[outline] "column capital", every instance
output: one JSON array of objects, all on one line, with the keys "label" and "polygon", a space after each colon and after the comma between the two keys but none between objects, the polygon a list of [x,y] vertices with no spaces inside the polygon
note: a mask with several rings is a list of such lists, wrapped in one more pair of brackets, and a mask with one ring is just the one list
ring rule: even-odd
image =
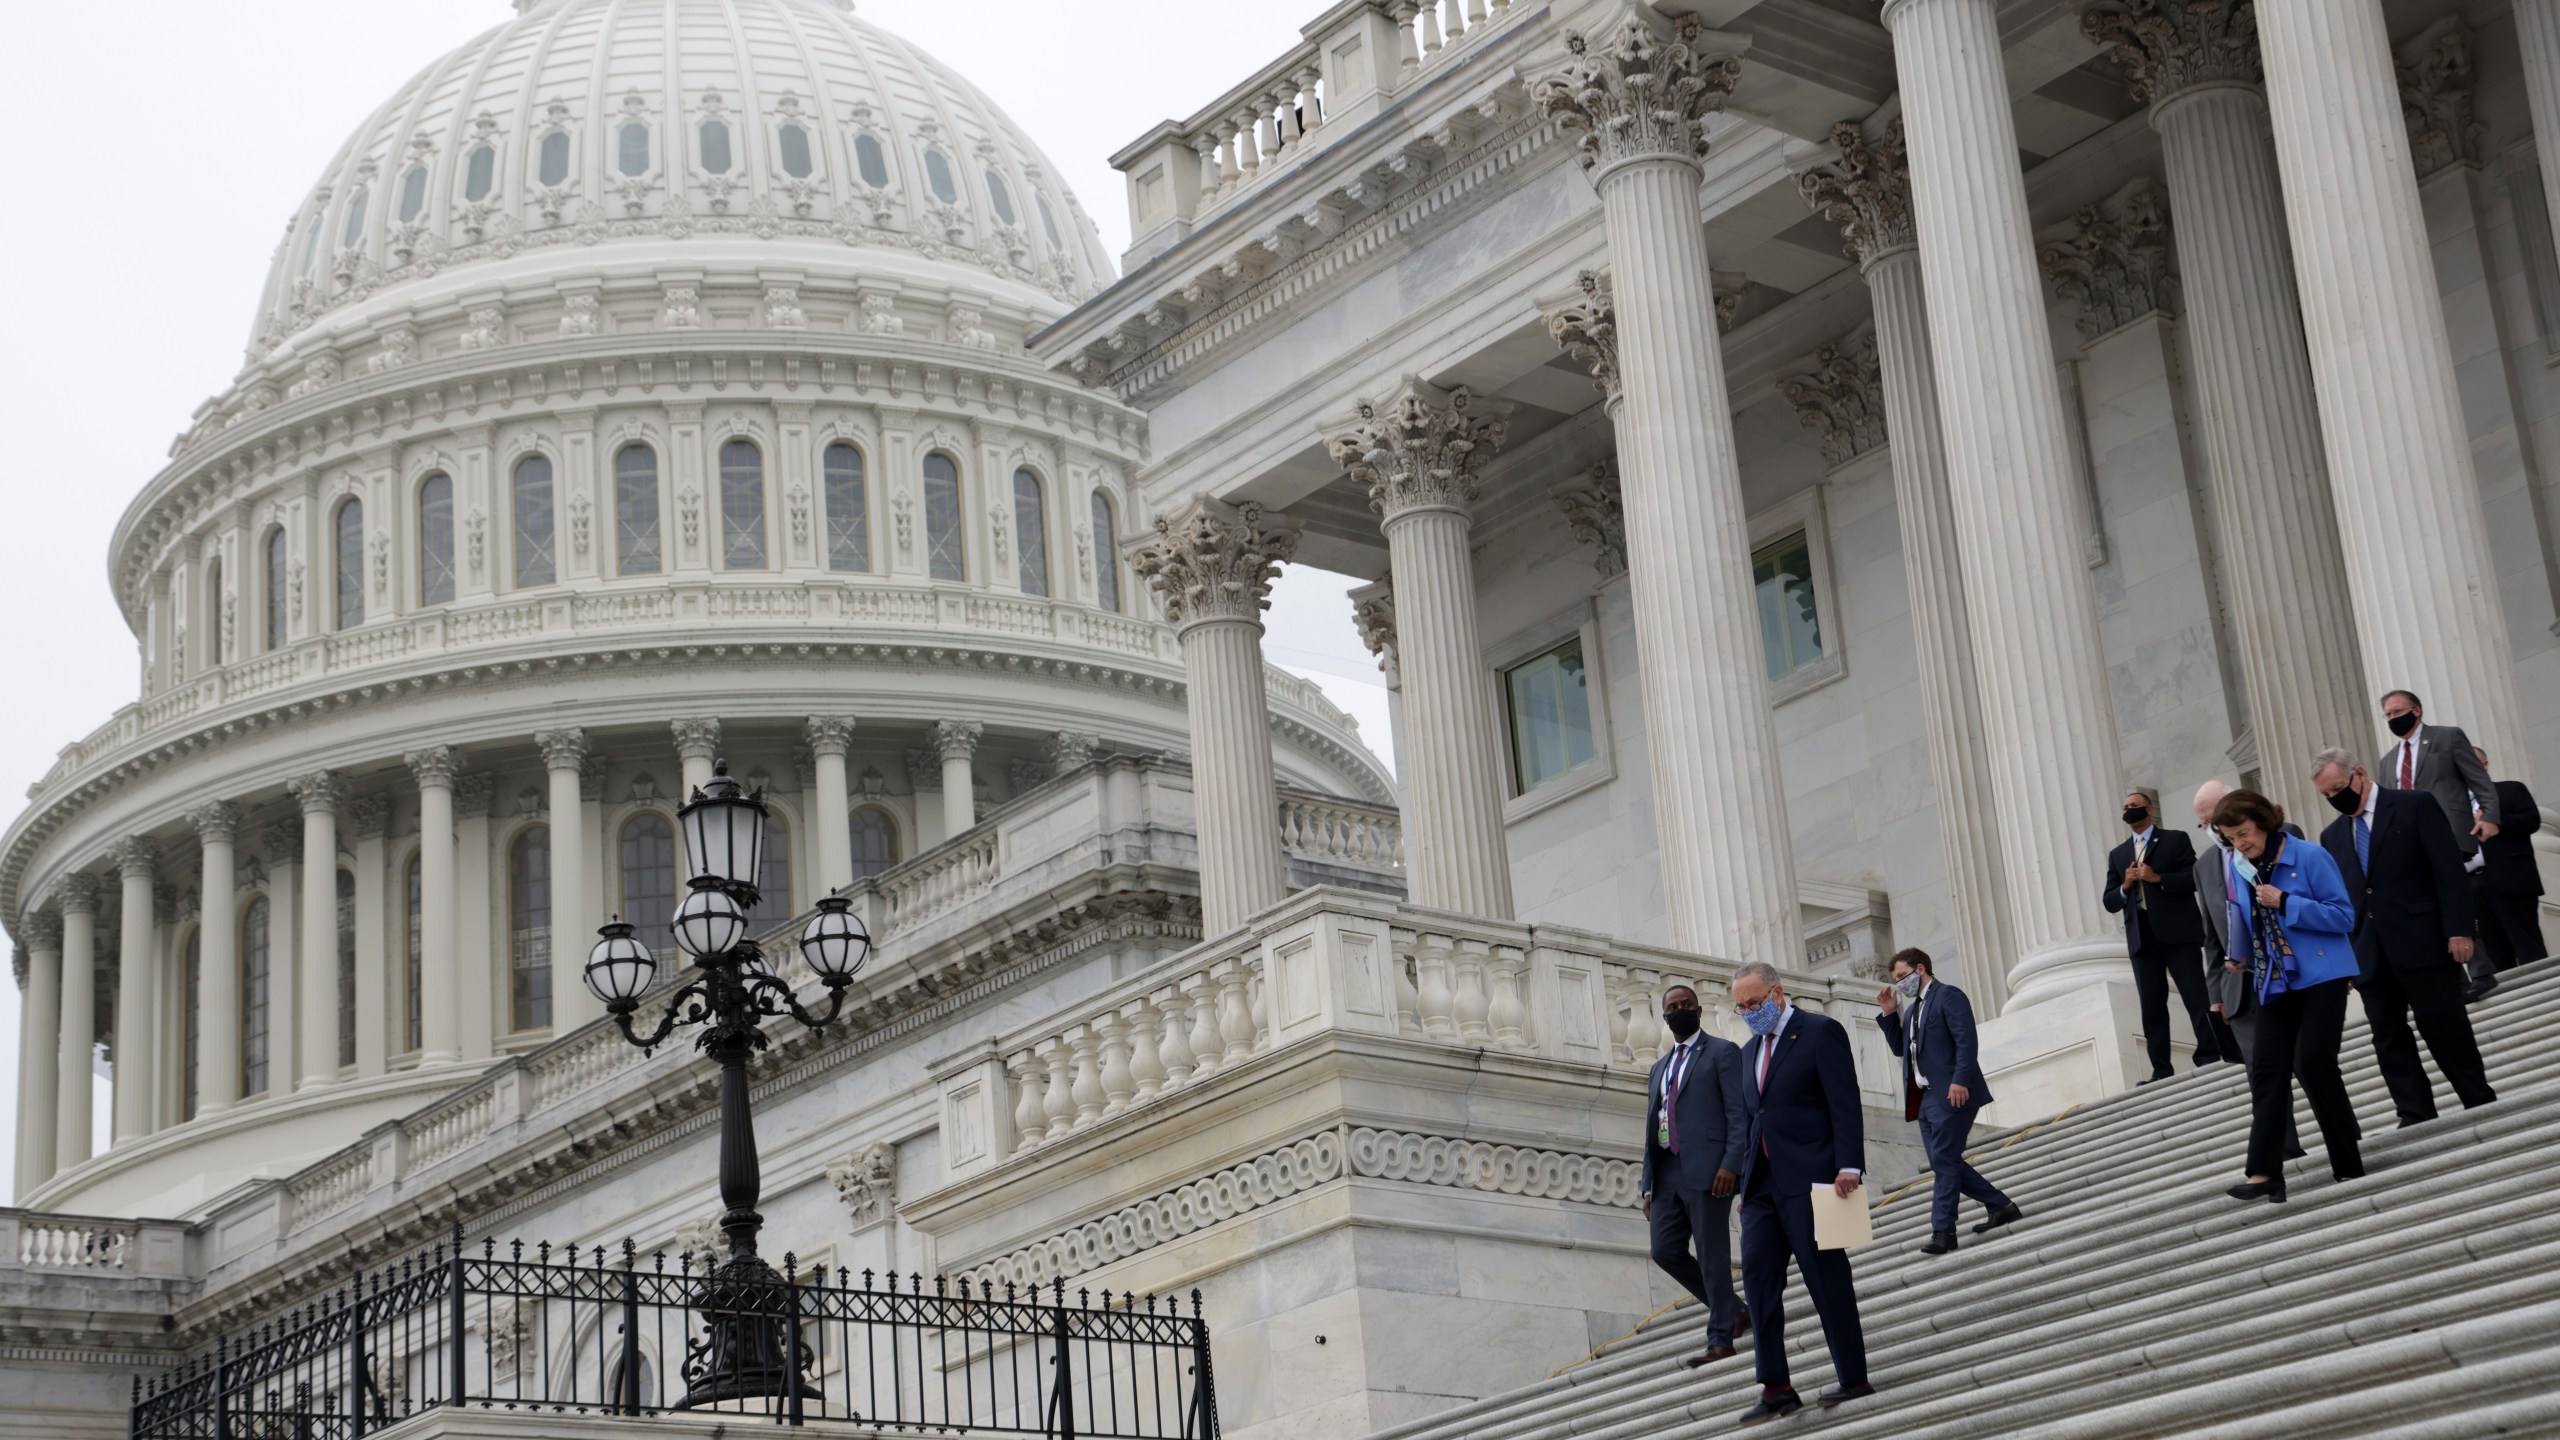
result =
[{"label": "column capital", "polygon": [[99,888],[97,877],[85,872],[72,872],[55,880],[50,895],[51,907],[63,915],[96,914]]},{"label": "column capital", "polygon": [[1671,22],[1667,36],[1659,23],[1631,9],[1601,47],[1577,29],[1565,32],[1570,57],[1559,70],[1535,82],[1531,98],[1541,114],[1578,133],[1582,165],[1595,176],[1627,161],[1676,158],[1693,164],[1707,151],[1704,117],[1724,108],[1739,77],[1739,60],[1731,53],[1700,53],[1711,34],[1694,15]]},{"label": "column capital", "polygon": [[407,752],[403,761],[411,771],[420,788],[452,788],[461,762],[460,756],[450,746],[435,746]]},{"label": "column capital", "polygon": [[2263,77],[2256,40],[2256,17],[2252,0],[2087,0],[2080,15],[2084,37],[2107,48],[2124,70],[2128,91],[2136,102],[2157,105],[2193,86],[2209,83],[2259,84]]},{"label": "column capital", "polygon": [[1052,775],[1061,774],[1090,762],[1099,744],[1098,737],[1089,733],[1070,731],[1057,731],[1044,743],[1044,755],[1052,769]]},{"label": "column capital", "polygon": [[1382,670],[1392,670],[1395,664],[1396,631],[1393,574],[1389,574],[1370,584],[1349,591],[1355,626],[1365,647],[1378,659]]},{"label": "column capital", "polygon": [[356,798],[349,807],[349,821],[353,836],[357,841],[380,840],[387,836],[392,807],[389,796],[377,793]]},{"label": "column capital", "polygon": [[1603,580],[1625,574],[1627,536],[1621,484],[1615,465],[1605,459],[1592,465],[1587,471],[1549,485],[1548,493],[1578,541],[1596,547],[1595,563]]},{"label": "column capital", "polygon": [[201,843],[233,843],[237,838],[242,821],[241,812],[237,804],[216,799],[186,813],[185,819],[196,831]]},{"label": "column capital", "polygon": [[59,912],[51,910],[37,910],[26,913],[21,922],[21,931],[26,949],[31,952],[43,951],[58,954],[62,944],[62,919]]},{"label": "column capital", "polygon": [[1797,192],[1811,208],[1840,227],[1843,251],[1863,270],[1881,256],[1916,245],[1905,139],[1901,117],[1895,116],[1877,139],[1870,141],[1857,121],[1841,121],[1833,126],[1830,144],[1838,157],[1830,163],[1804,172],[1797,176]]},{"label": "column capital", "polygon": [[973,755],[983,734],[983,723],[944,720],[936,723],[932,733],[936,751],[943,760],[966,759]]},{"label": "column capital", "polygon": [[1204,496],[1155,521],[1156,539],[1129,548],[1131,567],[1156,590],[1175,626],[1220,619],[1258,621],[1281,564],[1293,557],[1299,540],[1297,523],[1270,518],[1258,503],[1233,504]]},{"label": "column capital", "polygon": [[721,736],[721,725],[719,719],[696,717],[671,721],[671,729],[679,756],[685,759],[709,760],[716,758]]},{"label": "column capital", "polygon": [[606,757],[591,750],[579,765],[581,802],[598,802],[602,800],[608,771],[608,763]]},{"label": "column capital", "polygon": [[2396,56],[2396,76],[2417,175],[2423,179],[2450,165],[2477,161],[2486,127],[2474,118],[2472,98],[2475,80],[2470,31],[2458,14],[2447,14],[2400,46]]},{"label": "column capital", "polygon": [[117,842],[109,851],[116,860],[120,878],[156,879],[158,844],[146,836],[133,836]]},{"label": "column capital", "polygon": [[2043,231],[2037,247],[2038,265],[2060,301],[2078,301],[2083,309],[2077,326],[2084,339],[2094,340],[2150,313],[2172,311],[2176,304],[2176,276],[2172,268],[2167,192],[2154,179],[2146,176],[2136,178],[2104,200],[2082,207],[2066,222]]},{"label": "column capital", "polygon": [[1848,336],[1817,346],[1813,354],[1777,382],[1781,394],[1798,413],[1800,427],[1822,431],[1822,455],[1834,467],[1885,444],[1888,438],[1878,341],[1872,329],[1860,336]]},{"label": "column capital", "polygon": [[346,793],[343,775],[333,770],[320,770],[289,778],[286,784],[287,790],[298,802],[305,816],[323,812],[334,813]]},{"label": "column capital", "polygon": [[1623,396],[1619,371],[1614,297],[1606,270],[1584,270],[1577,277],[1579,296],[1549,310],[1544,318],[1550,336],[1573,359],[1587,367],[1601,393],[1612,406]]},{"label": "column capital", "polygon": [[582,728],[571,727],[536,732],[534,738],[548,771],[577,770],[582,768],[590,751],[588,736]]},{"label": "column capital", "polygon": [[813,716],[806,719],[805,730],[807,744],[813,755],[841,757],[847,753],[856,723],[852,716]]},{"label": "column capital", "polygon": [[489,815],[499,777],[489,772],[476,772],[456,777],[453,784],[455,813],[457,817],[484,817]]},{"label": "column capital", "polygon": [[1412,376],[1384,403],[1362,402],[1352,426],[1328,441],[1329,455],[1370,492],[1371,506],[1387,523],[1415,510],[1438,509],[1466,512],[1474,500],[1481,466],[1506,439],[1509,406],[1477,398],[1465,385],[1446,391]]}]

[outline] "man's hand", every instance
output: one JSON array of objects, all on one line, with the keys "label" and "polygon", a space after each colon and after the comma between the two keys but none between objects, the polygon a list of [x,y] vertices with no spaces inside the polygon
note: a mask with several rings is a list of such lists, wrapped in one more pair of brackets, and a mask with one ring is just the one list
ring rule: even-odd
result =
[{"label": "man's hand", "polygon": [[2213,1015],[2227,1019],[2224,1003],[2220,1002],[2213,1002],[2209,1008]]},{"label": "man's hand", "polygon": [[2471,833],[2477,839],[2485,841],[2498,835],[2500,826],[2483,816],[2475,818]]},{"label": "man's hand", "polygon": [[1961,1109],[1968,1104],[1970,1097],[1969,1089],[1965,1085],[1952,1083],[1947,1088],[1947,1099],[1951,1106]]},{"label": "man's hand", "polygon": [[1898,992],[1893,986],[1886,986],[1878,992],[1877,1002],[1881,1013],[1887,1015],[1895,1014],[1898,1009]]},{"label": "man's hand", "polygon": [[1648,1193],[1641,1197],[1642,1212],[1646,1220],[1650,1220],[1652,1205],[1652,1196]]},{"label": "man's hand", "polygon": [[1730,1170],[1719,1168],[1711,1184],[1710,1195],[1716,1198],[1725,1198],[1733,1194],[1738,1181],[1736,1175]]},{"label": "man's hand", "polygon": [[1841,1198],[1846,1199],[1858,1189],[1861,1183],[1861,1177],[1857,1172],[1843,1171],[1836,1176],[1834,1184],[1835,1193]]},{"label": "man's hand", "polygon": [[2454,936],[2448,938],[2448,952],[2456,964],[2467,964],[2472,956],[2474,943],[2472,937],[2462,936]]},{"label": "man's hand", "polygon": [[2225,961],[2224,968],[2229,971],[2236,973],[2244,971],[2247,968],[2239,962]]}]

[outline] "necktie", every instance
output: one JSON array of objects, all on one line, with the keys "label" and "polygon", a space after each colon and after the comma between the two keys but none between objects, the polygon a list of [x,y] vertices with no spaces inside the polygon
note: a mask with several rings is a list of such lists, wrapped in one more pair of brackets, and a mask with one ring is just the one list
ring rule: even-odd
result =
[{"label": "necktie", "polygon": [[2399,788],[2406,789],[2414,789],[2414,753],[2415,737],[2414,733],[2402,745]]},{"label": "necktie", "polygon": [[1685,1042],[1675,1049],[1670,1068],[1665,1076],[1664,1099],[1666,1147],[1674,1154],[1678,1153],[1676,1118],[1677,1097],[1685,1077],[1685,1070],[1691,1051],[1691,1043]]},{"label": "necktie", "polygon": [[2359,864],[2360,871],[2369,872],[2370,827],[2366,816],[2360,813],[2356,818],[2354,824],[2355,851]]},{"label": "necktie", "polygon": [[1774,1033],[1764,1040],[1757,1070],[1757,1084],[1760,1089],[1765,1090],[1765,1083],[1777,1037]]},{"label": "necktie", "polygon": [[[2144,864],[2147,850],[2147,837],[2137,836],[2134,841],[2134,864],[2139,865]],[[2135,893],[2136,907],[2147,910],[2148,906],[2149,893],[2148,889],[2137,889]]]}]

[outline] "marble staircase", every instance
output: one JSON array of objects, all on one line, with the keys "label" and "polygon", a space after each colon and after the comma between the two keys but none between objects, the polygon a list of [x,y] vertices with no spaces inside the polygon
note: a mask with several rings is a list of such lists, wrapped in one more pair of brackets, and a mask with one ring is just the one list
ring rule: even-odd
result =
[{"label": "marble staircase", "polygon": [[[2299,1115],[2311,1156],[2290,1166],[2288,1204],[2241,1204],[2220,1193],[2240,1178],[2246,1126],[2245,1084],[2236,1066],[2186,1073],[2014,1131],[1977,1133],[1975,1163],[2028,1212],[2025,1222],[1977,1239],[1978,1206],[1964,1205],[1959,1253],[1927,1258],[1927,1177],[1878,1203],[1875,1242],[1854,1257],[1876,1397],[1755,1427],[1765,1437],[1817,1430],[1837,1440],[2123,1440],[2255,1436],[2465,1440],[2560,1433],[2560,1029],[2560,959],[2514,970],[2472,1013],[2499,1101],[2463,1112],[2440,1082],[2438,1121],[2398,1131],[2355,1004],[2344,1056],[2366,1137],[2367,1179],[2332,1183],[2307,1107]],[[1555,1377],[1380,1433],[1374,1440],[1663,1440],[1730,1433],[1756,1393],[1748,1335],[1738,1356],[1702,1372],[1677,1363],[1704,1346],[1704,1314],[1687,1301],[1638,1335]],[[1788,1336],[1794,1384],[1809,1399],[1834,1380],[1809,1303],[1790,1277]]]}]

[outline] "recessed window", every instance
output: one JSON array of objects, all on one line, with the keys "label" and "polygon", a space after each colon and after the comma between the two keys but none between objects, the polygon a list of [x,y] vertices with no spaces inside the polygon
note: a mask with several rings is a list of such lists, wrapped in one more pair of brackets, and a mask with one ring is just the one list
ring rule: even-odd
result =
[{"label": "recessed window", "polygon": [[1000,222],[1007,225],[1017,224],[1017,216],[1009,190],[1002,177],[994,167],[989,166],[985,176],[992,207]]},{"label": "recessed window", "polygon": [[515,1031],[538,1029],[551,1024],[550,948],[551,904],[550,850],[547,827],[536,825],[520,833],[510,847],[508,874],[511,942],[510,1028]]},{"label": "recessed window", "polygon": [[1091,493],[1091,520],[1094,543],[1094,574],[1097,604],[1103,609],[1117,613],[1121,608],[1120,577],[1118,567],[1118,544],[1115,512],[1108,497],[1099,489]]},{"label": "recessed window", "polygon": [[1503,672],[1512,739],[1515,793],[1522,794],[1594,761],[1595,753],[1582,643],[1579,636]]},{"label": "recessed window", "polygon": [[1046,597],[1050,592],[1048,572],[1044,498],[1040,481],[1030,470],[1016,471],[1013,478],[1019,587],[1027,594]]},{"label": "recessed window", "polygon": [[414,222],[422,211],[425,203],[428,169],[421,163],[410,168],[403,178],[398,209],[399,222],[403,224]]},{"label": "recessed window", "polygon": [[621,916],[635,927],[636,938],[653,951],[664,954],[674,947],[671,922],[676,902],[675,845],[673,827],[663,815],[645,811],[624,824],[620,842]]},{"label": "recessed window", "polygon": [[876,806],[865,806],[854,811],[850,821],[850,832],[853,878],[857,880],[876,876],[896,866],[900,860],[899,834],[895,818],[887,811]]},{"label": "recessed window", "polygon": [[647,124],[635,121],[623,124],[618,133],[618,168],[625,177],[636,177],[646,174],[650,168],[651,144],[650,130]]},{"label": "recessed window", "polygon": [[336,963],[338,1031],[337,1065],[350,1068],[357,1063],[357,1046],[355,880],[351,872],[338,868],[335,873]]},{"label": "recessed window", "polygon": [[764,511],[764,490],[760,451],[753,442],[735,438],[723,444],[720,454],[721,513],[724,569],[762,569],[767,565]]},{"label": "recessed window", "polygon": [[623,576],[660,574],[662,559],[659,519],[658,471],[654,450],[645,444],[636,443],[623,447],[614,457],[618,571]]},{"label": "recessed window", "polygon": [[554,131],[543,137],[539,148],[537,177],[540,184],[547,187],[560,185],[568,178],[571,142],[568,134],[563,131]]},{"label": "recessed window", "polygon": [[474,148],[467,156],[464,193],[466,201],[476,203],[487,198],[494,185],[496,157],[495,146],[483,144]]},{"label": "recessed window", "polygon": [[945,204],[957,204],[958,196],[953,171],[946,157],[939,150],[929,149],[923,153],[929,187],[934,195]]},{"label": "recessed window", "polygon": [[760,933],[788,921],[795,912],[791,903],[790,882],[789,828],[786,818],[777,812],[767,817],[757,880],[758,902],[748,913],[750,933]]},{"label": "recessed window", "polygon": [[217,667],[224,663],[224,629],[220,620],[224,596],[221,562],[217,559],[209,562],[207,569],[206,648],[208,665]]},{"label": "recessed window", "polygon": [[520,460],[514,469],[513,508],[515,523],[514,578],[517,587],[549,584],[556,580],[556,529],[553,496],[553,472],[550,458],[536,453]]},{"label": "recessed window", "polygon": [[368,189],[358,188],[350,199],[342,234],[341,248],[350,249],[358,247],[361,241],[363,225],[369,194]]},{"label": "recessed window", "polygon": [[285,531],[279,526],[268,531],[263,547],[265,575],[263,602],[266,648],[271,651],[283,648],[288,638],[289,551]]},{"label": "recessed window", "polygon": [[184,1037],[182,1057],[183,1118],[189,1120],[196,1117],[199,1101],[198,1085],[202,1002],[201,930],[189,931],[184,952]]},{"label": "recessed window", "polygon": [[244,1097],[261,1095],[268,1089],[271,956],[271,906],[266,896],[260,895],[250,901],[242,919],[241,956],[240,1034],[241,1092]]},{"label": "recessed window", "polygon": [[813,172],[814,168],[808,132],[805,127],[797,124],[785,124],[778,130],[778,146],[781,165],[785,173],[794,178],[808,178]]},{"label": "recessed window", "polygon": [[335,571],[336,629],[351,629],[362,624],[364,619],[363,564],[363,508],[360,499],[349,498],[338,507],[335,518]]},{"label": "recessed window", "polygon": [[929,576],[939,580],[962,580],[966,578],[965,555],[961,527],[961,504],[959,478],[956,465],[949,457],[936,452],[925,457],[922,467],[925,496]]},{"label": "recessed window", "polygon": [[437,472],[426,479],[419,490],[420,605],[446,604],[454,600],[456,584],[453,488],[448,476]]},{"label": "recessed window", "polygon": [[729,125],[724,121],[714,119],[702,122],[699,128],[700,163],[704,171],[711,174],[727,174],[732,162]]},{"label": "recessed window", "polygon": [[868,570],[867,500],[862,452],[849,443],[839,442],[827,446],[822,461],[829,569],[844,572],[864,572]]},{"label": "recessed window", "polygon": [[858,171],[864,183],[876,189],[886,187],[890,182],[883,148],[873,136],[865,134],[857,136],[855,146]]},{"label": "recessed window", "polygon": [[413,853],[404,868],[406,958],[404,975],[403,1052],[416,1052],[422,1048],[422,964],[423,952],[422,929],[422,856]]},{"label": "recessed window", "polygon": [[1046,193],[1034,190],[1035,205],[1045,235],[1052,250],[1064,250],[1064,245]]},{"label": "recessed window", "polygon": [[1808,531],[1797,530],[1755,550],[1752,557],[1767,674],[1774,681],[1822,659],[1822,646]]}]

